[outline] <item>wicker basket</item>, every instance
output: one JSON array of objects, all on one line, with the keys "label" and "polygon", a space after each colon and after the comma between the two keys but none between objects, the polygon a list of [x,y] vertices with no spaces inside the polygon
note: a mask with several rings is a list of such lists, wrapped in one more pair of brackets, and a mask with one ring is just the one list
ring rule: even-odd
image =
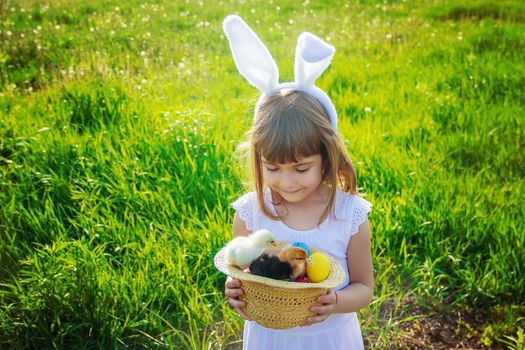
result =
[{"label": "wicker basket", "polygon": [[[214,262],[217,269],[226,274],[241,281],[245,294],[240,298],[248,303],[244,311],[249,317],[264,327],[275,329],[286,329],[295,327],[304,323],[307,316],[314,314],[307,309],[316,303],[316,298],[327,293],[329,289],[339,286],[345,279],[345,274],[339,263],[332,257],[325,253],[329,257],[331,270],[327,279],[318,283],[306,283],[290,282],[272,279],[245,272],[235,266],[227,264],[224,260],[224,247],[215,256]],[[276,247],[267,250],[268,253],[278,251],[287,246],[290,242],[279,242]],[[312,247],[312,252],[321,251]]]}]

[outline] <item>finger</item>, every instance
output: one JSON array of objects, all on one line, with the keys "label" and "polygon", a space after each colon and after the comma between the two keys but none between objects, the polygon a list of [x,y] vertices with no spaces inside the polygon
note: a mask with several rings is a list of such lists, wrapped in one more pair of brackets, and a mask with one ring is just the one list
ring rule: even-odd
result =
[{"label": "finger", "polygon": [[244,308],[247,306],[246,302],[243,301],[238,299],[229,298],[228,301],[232,308],[236,310],[242,318],[246,320],[251,321],[251,318],[244,312]]},{"label": "finger", "polygon": [[324,321],[328,316],[329,315],[316,315],[312,316],[308,316],[304,324],[301,326],[307,326]]},{"label": "finger", "polygon": [[237,309],[237,308],[241,309],[246,307],[246,302],[235,298],[228,298],[228,301],[229,303],[232,307]]},{"label": "finger", "polygon": [[312,306],[309,308],[309,310],[315,313],[320,315],[324,315],[333,313],[335,307],[334,304],[324,304],[326,305],[322,305]]},{"label": "finger", "polygon": [[335,293],[332,289],[329,294],[324,295],[320,296],[315,300],[318,302],[324,304],[335,304],[337,300]]},{"label": "finger", "polygon": [[240,288],[242,285],[240,281],[236,279],[230,278],[230,277],[226,280],[225,285],[228,288]]},{"label": "finger", "polygon": [[236,309],[236,310],[240,315],[242,318],[248,321],[251,321],[251,318],[245,313],[243,309],[237,308]]},{"label": "finger", "polygon": [[244,295],[244,290],[240,288],[235,288],[237,289],[225,289],[225,295],[229,298],[237,298]]}]

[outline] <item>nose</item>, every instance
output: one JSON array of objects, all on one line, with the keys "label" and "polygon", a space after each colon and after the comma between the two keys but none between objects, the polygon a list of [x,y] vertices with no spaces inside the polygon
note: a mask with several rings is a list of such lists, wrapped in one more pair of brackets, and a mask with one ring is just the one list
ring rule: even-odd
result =
[{"label": "nose", "polygon": [[283,172],[280,184],[283,189],[287,189],[292,188],[296,185],[296,181],[294,176],[292,172],[290,171],[286,171],[284,172]]}]

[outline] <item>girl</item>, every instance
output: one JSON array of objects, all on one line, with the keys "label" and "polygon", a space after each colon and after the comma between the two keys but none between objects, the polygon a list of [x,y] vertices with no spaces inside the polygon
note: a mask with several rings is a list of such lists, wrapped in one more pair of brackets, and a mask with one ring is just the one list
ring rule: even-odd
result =
[{"label": "girl", "polygon": [[[267,350],[274,349],[298,350],[315,349],[363,349],[363,342],[356,312],[370,303],[373,292],[373,277],[369,225],[367,217],[371,204],[357,195],[356,173],[351,161],[337,134],[337,117],[330,99],[312,83],[321,72],[315,71],[313,80],[308,66],[296,52],[296,65],[303,65],[294,83],[257,86],[263,93],[256,106],[254,127],[249,132],[255,191],[245,194],[232,204],[236,211],[233,224],[234,236],[248,235],[252,232],[263,228],[272,231],[278,241],[299,241],[325,251],[338,260],[347,275],[344,283],[327,294],[318,298],[319,305],[310,307],[315,314],[307,318],[302,326],[285,330],[268,329],[250,320],[243,310],[247,303],[238,299],[244,293],[240,281],[228,277],[225,286],[225,293],[231,306],[245,319],[243,347],[250,350],[259,349]],[[247,59],[239,56],[236,40],[240,40],[244,46],[259,39],[240,18],[230,16],[225,22],[225,28],[238,69],[251,82],[260,77],[265,68],[254,69],[254,62],[261,62],[261,42],[257,43],[258,59],[246,64],[248,71],[241,66]],[[300,54],[330,61],[334,48],[314,37],[320,42],[297,42],[304,50]],[[258,77],[251,76],[250,69],[255,70]],[[253,52],[255,47],[243,52]],[[328,48],[329,56],[322,48]],[[272,66],[266,60],[265,67]]]}]

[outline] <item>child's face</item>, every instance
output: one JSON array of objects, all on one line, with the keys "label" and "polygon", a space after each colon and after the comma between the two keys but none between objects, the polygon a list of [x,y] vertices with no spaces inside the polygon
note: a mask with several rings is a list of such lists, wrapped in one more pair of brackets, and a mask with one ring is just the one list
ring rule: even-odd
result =
[{"label": "child's face", "polygon": [[273,190],[283,197],[285,201],[292,203],[298,203],[308,199],[317,191],[322,181],[322,159],[321,155],[314,155],[308,157],[302,158],[296,163],[277,164],[268,162],[262,157],[262,161],[263,177],[267,185]]}]

